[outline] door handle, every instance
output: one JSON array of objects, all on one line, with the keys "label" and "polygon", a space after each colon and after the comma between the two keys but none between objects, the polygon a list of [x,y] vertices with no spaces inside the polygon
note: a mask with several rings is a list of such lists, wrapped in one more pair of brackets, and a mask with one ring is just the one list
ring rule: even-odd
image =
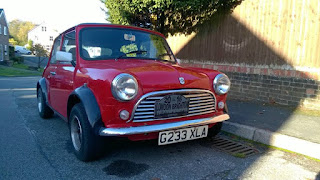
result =
[{"label": "door handle", "polygon": [[56,72],[51,71],[50,74],[52,75],[56,75]]}]

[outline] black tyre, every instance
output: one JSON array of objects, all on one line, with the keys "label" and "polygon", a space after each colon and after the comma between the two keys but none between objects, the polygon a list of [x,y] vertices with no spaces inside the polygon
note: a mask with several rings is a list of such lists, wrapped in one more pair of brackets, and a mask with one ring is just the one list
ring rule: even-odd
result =
[{"label": "black tyre", "polygon": [[208,137],[215,137],[221,130],[222,126],[222,122],[219,122],[217,123],[212,127],[208,130]]},{"label": "black tyre", "polygon": [[46,99],[40,87],[38,90],[37,98],[38,110],[40,117],[44,118],[45,119],[52,117],[54,113],[52,109],[46,104]]},{"label": "black tyre", "polygon": [[102,153],[103,149],[102,150],[103,144],[102,137],[95,135],[91,126],[89,123],[87,115],[83,106],[81,103],[77,103],[72,109],[70,114],[69,123],[70,134],[71,140],[73,147],[74,153],[79,160],[84,161],[91,161],[96,159],[100,157]]}]

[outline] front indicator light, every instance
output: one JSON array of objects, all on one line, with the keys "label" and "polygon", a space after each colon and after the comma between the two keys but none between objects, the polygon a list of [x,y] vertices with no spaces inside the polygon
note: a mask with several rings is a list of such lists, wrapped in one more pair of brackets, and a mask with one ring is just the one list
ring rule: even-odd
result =
[{"label": "front indicator light", "polygon": [[220,102],[219,101],[218,106],[219,109],[223,109],[225,105],[224,102]]},{"label": "front indicator light", "polygon": [[120,113],[120,118],[123,120],[128,120],[129,118],[129,112],[126,110],[122,110]]}]

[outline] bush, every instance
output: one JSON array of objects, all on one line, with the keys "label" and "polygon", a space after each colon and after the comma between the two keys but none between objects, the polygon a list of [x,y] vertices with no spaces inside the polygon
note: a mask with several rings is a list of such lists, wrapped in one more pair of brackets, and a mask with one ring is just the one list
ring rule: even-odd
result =
[{"label": "bush", "polygon": [[9,46],[9,57],[11,58],[15,57],[15,50],[13,46]]},{"label": "bush", "polygon": [[13,57],[10,59],[14,62],[12,63],[22,64],[24,61],[24,57],[20,56],[21,57]]}]

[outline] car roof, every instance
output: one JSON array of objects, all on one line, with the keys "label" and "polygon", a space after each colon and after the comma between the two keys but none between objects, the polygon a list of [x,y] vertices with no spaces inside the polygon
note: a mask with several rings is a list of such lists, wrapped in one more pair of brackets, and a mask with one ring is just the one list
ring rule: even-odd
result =
[{"label": "car roof", "polygon": [[63,34],[73,30],[77,28],[77,27],[81,28],[88,27],[110,27],[116,28],[131,29],[136,30],[143,31],[154,34],[161,36],[165,38],[166,37],[162,34],[156,31],[151,30],[134,26],[120,25],[116,24],[102,23],[82,23],[80,24],[79,24],[70,28],[62,33],[60,34]]}]

